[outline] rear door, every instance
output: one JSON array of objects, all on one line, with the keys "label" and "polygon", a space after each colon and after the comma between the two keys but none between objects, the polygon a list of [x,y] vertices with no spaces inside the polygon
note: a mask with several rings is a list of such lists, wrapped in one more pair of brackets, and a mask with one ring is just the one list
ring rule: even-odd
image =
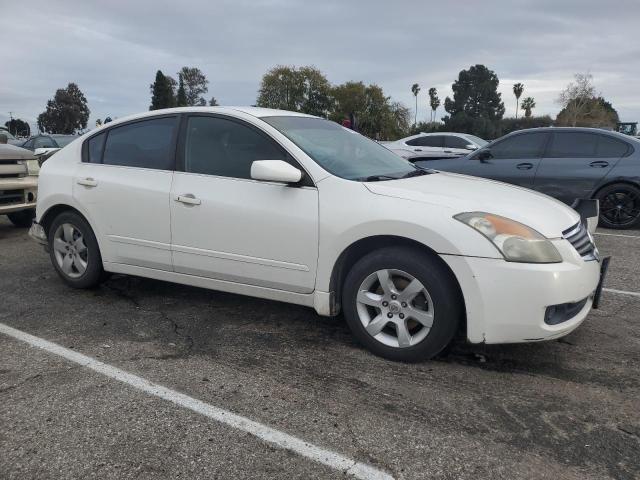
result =
[{"label": "rear door", "polygon": [[87,212],[99,236],[104,261],[120,264],[166,270],[172,270],[172,260],[170,246],[170,191],[175,161],[175,149],[179,119],[177,115],[173,115],[140,120],[110,128],[88,139],[83,146],[83,161],[79,166],[74,179],[74,196]]},{"label": "rear door", "polygon": [[625,143],[607,135],[591,132],[555,131],[552,135],[549,146],[536,175],[534,189],[556,198],[568,204],[579,198],[589,198],[595,188],[627,151],[628,147]]},{"label": "rear door", "polygon": [[444,146],[444,137],[441,135],[425,135],[413,139],[406,142],[406,145],[413,151],[419,153],[431,154],[432,153],[439,154],[443,152]]}]

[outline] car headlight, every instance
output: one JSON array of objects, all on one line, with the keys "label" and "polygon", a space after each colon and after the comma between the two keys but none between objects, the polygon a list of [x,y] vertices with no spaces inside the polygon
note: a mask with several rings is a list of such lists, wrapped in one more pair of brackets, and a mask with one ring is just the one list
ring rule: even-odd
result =
[{"label": "car headlight", "polygon": [[39,173],[40,167],[39,160],[33,159],[35,160],[26,160],[28,175],[38,175]]},{"label": "car headlight", "polygon": [[527,226],[507,218],[484,212],[459,213],[453,217],[473,228],[486,237],[502,254],[506,261],[526,263],[555,263],[562,262],[562,257],[553,244],[546,238],[538,232]]}]

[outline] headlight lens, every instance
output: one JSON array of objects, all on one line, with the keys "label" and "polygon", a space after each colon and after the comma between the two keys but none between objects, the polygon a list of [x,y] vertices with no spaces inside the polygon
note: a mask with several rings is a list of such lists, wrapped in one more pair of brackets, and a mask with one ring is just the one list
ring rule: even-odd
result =
[{"label": "headlight lens", "polygon": [[525,263],[555,263],[562,262],[562,257],[553,244],[541,234],[527,226],[510,219],[484,212],[459,213],[453,217],[473,228],[490,240],[501,253],[507,261]]},{"label": "headlight lens", "polygon": [[27,160],[26,162],[28,173],[28,175],[38,175],[39,173],[40,167],[39,160]]}]

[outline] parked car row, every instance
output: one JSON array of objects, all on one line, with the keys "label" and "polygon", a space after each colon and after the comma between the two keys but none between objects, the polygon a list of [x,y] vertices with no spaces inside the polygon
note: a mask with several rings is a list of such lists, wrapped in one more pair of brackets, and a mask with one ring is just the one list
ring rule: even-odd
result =
[{"label": "parked car row", "polygon": [[422,133],[391,142],[379,142],[387,148],[404,158],[413,158],[420,157],[432,159],[445,158],[452,158],[467,154],[487,145],[487,141],[475,136],[461,133],[445,132],[441,133]]}]

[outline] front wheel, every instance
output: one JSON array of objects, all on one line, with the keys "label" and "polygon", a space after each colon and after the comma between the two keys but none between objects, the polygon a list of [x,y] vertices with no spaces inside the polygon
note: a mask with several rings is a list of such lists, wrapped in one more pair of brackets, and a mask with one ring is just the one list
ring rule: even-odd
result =
[{"label": "front wheel", "polygon": [[57,272],[64,282],[75,288],[89,288],[99,285],[104,275],[101,256],[96,238],[88,222],[75,212],[63,212],[54,219],[48,231],[49,250],[52,263]]},{"label": "front wheel", "polygon": [[438,257],[413,248],[383,248],[367,255],[356,263],[346,277],[343,289],[342,302],[346,320],[356,339],[375,354],[392,360],[405,361],[417,361],[430,359],[442,351],[452,340],[457,331],[464,312],[463,303],[456,280]]},{"label": "front wheel", "polygon": [[603,188],[597,195],[600,205],[600,226],[607,228],[618,229],[629,229],[640,224],[640,188],[630,184],[620,183],[610,185]]}]

